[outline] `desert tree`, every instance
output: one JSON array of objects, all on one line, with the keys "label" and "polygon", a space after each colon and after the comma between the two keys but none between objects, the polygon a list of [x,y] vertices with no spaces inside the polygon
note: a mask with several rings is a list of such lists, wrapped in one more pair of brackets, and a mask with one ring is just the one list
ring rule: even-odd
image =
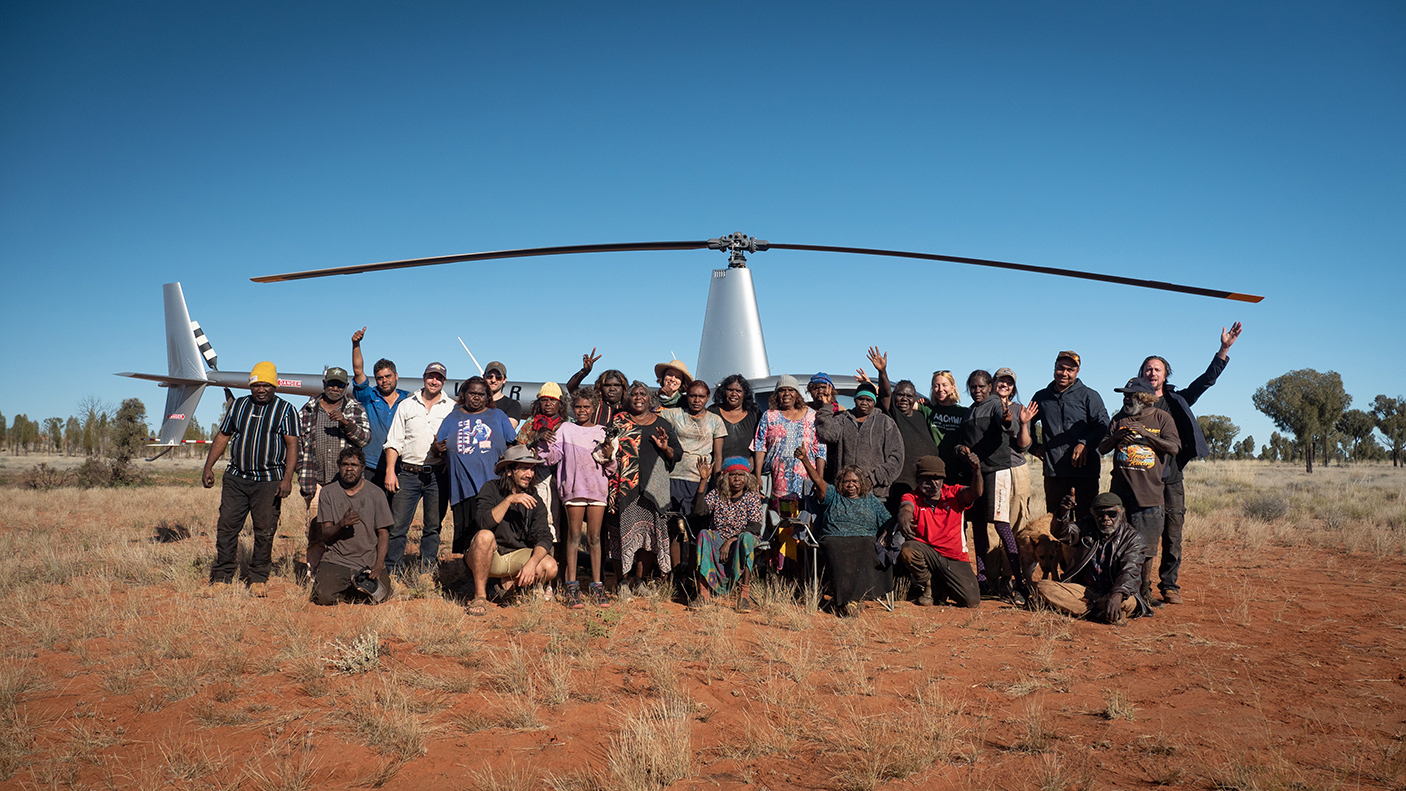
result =
[{"label": "desert tree", "polygon": [[1386,450],[1389,454],[1394,466],[1400,466],[1406,441],[1406,398],[1400,397],[1393,398],[1378,394],[1374,400],[1371,412],[1376,421],[1376,429],[1386,438]]},{"label": "desert tree", "polygon": [[1214,460],[1224,460],[1229,458],[1236,448],[1235,439],[1241,429],[1227,416],[1211,414],[1197,416],[1198,423],[1206,440],[1209,450],[1209,457]]},{"label": "desert tree", "polygon": [[7,420],[3,413],[0,413],[0,451],[2,451],[6,440],[8,436],[7,425]]},{"label": "desert tree", "polygon": [[70,456],[75,455],[81,448],[83,440],[83,434],[82,425],[78,418],[74,416],[70,416],[65,423],[64,434],[65,453]]},{"label": "desert tree", "polygon": [[15,416],[9,430],[11,452],[16,455],[21,453],[28,454],[29,451],[40,443],[40,427],[38,423],[29,419],[26,415],[20,414]]},{"label": "desert tree", "polygon": [[104,455],[107,447],[107,436],[110,425],[110,417],[111,407],[96,396],[89,395],[80,400],[78,407],[83,427],[83,439],[82,444],[85,455],[92,456]]},{"label": "desert tree", "polygon": [[1233,457],[1238,460],[1251,460],[1255,458],[1255,441],[1252,435],[1247,435],[1245,439],[1236,444]]},{"label": "desert tree", "polygon": [[1260,460],[1291,462],[1297,460],[1298,454],[1294,443],[1276,431],[1272,433],[1268,443],[1261,448]]},{"label": "desert tree", "polygon": [[1362,443],[1372,435],[1377,423],[1376,418],[1368,412],[1358,409],[1352,409],[1345,412],[1335,425],[1336,430],[1340,432],[1354,462],[1361,460],[1362,448]]},{"label": "desert tree", "polygon": [[[198,421],[193,419],[189,423],[183,438],[184,441],[196,442],[205,440],[206,437]],[[184,457],[190,457],[199,458],[200,445],[184,445],[179,451]]]},{"label": "desert tree", "polygon": [[125,463],[142,454],[150,433],[149,428],[146,423],[146,410],[142,400],[135,398],[124,399],[112,422],[113,429],[109,455],[114,461]]},{"label": "desert tree", "polygon": [[1334,371],[1321,372],[1311,369],[1298,369],[1272,379],[1253,393],[1252,400],[1257,410],[1268,416],[1277,427],[1292,434],[1303,449],[1307,472],[1312,472],[1315,451],[1320,447],[1326,460],[1333,428],[1353,399],[1344,389],[1340,375]]},{"label": "desert tree", "polygon": [[51,417],[44,420],[44,429],[53,452],[56,454],[60,453],[62,449],[64,421],[57,417]]}]

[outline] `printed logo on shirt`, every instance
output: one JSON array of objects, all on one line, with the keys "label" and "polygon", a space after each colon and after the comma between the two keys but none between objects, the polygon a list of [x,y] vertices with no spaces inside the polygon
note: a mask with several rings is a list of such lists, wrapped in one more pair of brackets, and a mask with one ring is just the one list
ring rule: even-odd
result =
[{"label": "printed logo on shirt", "polygon": [[467,454],[475,452],[486,453],[492,451],[492,429],[485,421],[477,420],[472,420],[460,423],[456,435],[456,451],[461,454]]},{"label": "printed logo on shirt", "polygon": [[1143,470],[1152,469],[1155,465],[1155,454],[1150,446],[1135,444],[1120,447],[1115,454],[1115,465],[1122,468]]}]

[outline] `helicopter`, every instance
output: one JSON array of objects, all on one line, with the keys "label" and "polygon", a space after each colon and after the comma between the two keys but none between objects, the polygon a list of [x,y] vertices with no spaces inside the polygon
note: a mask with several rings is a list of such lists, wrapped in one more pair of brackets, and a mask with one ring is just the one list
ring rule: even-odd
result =
[{"label": "helicopter", "polygon": [[[512,249],[399,260],[254,277],[253,283],[271,283],[417,267],[527,257],[623,252],[706,250],[724,251],[729,257],[727,268],[712,270],[694,378],[713,383],[736,372],[748,379],[757,394],[771,393],[779,377],[771,373],[751,271],[745,256],[771,250],[786,250],[888,257],[951,263],[1075,278],[1250,303],[1264,300],[1257,295],[1076,270],[940,254],[858,247],[773,243],[738,232],[704,240],[592,244]],[[180,283],[163,284],[168,366],[166,375],[126,372],[117,375],[157,382],[168,390],[161,428],[152,448],[165,448],[150,461],[183,444],[185,432],[207,387],[224,387],[227,401],[232,400],[232,388],[249,388],[249,371],[218,371],[218,357],[200,325],[191,320]],[[312,396],[322,393],[322,374],[279,373],[277,393]],[[524,393],[535,394],[542,382],[508,381],[504,386],[504,395],[519,400]],[[854,377],[834,376],[836,395],[852,396],[859,381]],[[401,388],[412,390],[423,385],[420,378],[401,377]],[[445,388],[456,388],[464,380],[446,380]]]}]

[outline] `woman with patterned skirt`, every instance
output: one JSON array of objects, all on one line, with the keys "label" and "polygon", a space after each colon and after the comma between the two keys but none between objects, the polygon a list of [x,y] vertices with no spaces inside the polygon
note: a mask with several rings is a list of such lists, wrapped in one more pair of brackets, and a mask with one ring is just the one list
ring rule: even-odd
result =
[{"label": "woman with patterned skirt", "polygon": [[715,596],[727,596],[736,585],[739,589],[738,612],[750,612],[754,606],[750,598],[750,584],[754,563],[754,554],[764,517],[764,507],[757,478],[751,473],[749,459],[738,456],[724,460],[717,489],[709,490],[711,466],[700,460],[699,469],[702,482],[693,503],[694,514],[710,517],[709,527],[699,531],[697,542],[697,560],[700,579],[699,596],[691,606],[695,608]]},{"label": "woman with patterned skirt", "polygon": [[611,537],[620,596],[630,596],[630,585],[643,579],[645,572],[643,553],[652,554],[660,574],[668,574],[672,568],[669,534],[666,515],[669,499],[669,472],[684,453],[672,426],[657,414],[658,401],[653,389],[636,380],[625,393],[625,412],[614,416],[606,433],[614,438],[600,447],[608,454],[609,493],[608,510],[617,525]]}]

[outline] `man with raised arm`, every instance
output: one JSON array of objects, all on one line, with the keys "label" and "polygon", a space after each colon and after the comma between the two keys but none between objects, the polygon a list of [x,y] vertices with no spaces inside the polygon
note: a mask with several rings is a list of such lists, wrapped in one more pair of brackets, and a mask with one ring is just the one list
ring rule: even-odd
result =
[{"label": "man with raised arm", "polygon": [[946,485],[947,471],[945,462],[935,454],[919,458],[916,463],[918,490],[903,495],[897,521],[899,529],[907,540],[903,544],[898,558],[909,567],[919,592],[918,606],[929,606],[950,599],[959,607],[977,608],[981,600],[979,585],[972,568],[962,516],[984,493],[984,482],[979,461],[969,448],[958,446],[957,452],[973,473],[970,486]]},{"label": "man with raised arm", "polygon": [[1152,405],[1170,414],[1182,439],[1181,449],[1167,463],[1164,497],[1164,525],[1160,537],[1162,555],[1158,570],[1159,586],[1163,602],[1174,605],[1183,603],[1178,582],[1182,550],[1182,533],[1185,517],[1185,495],[1183,469],[1193,460],[1209,454],[1209,449],[1198,422],[1191,408],[1207,390],[1215,384],[1228,363],[1228,352],[1241,334],[1243,324],[1236,322],[1228,329],[1222,328],[1219,349],[1203,374],[1182,390],[1167,382],[1173,371],[1166,359],[1156,355],[1147,357],[1142,364],[1140,375],[1151,383],[1156,400]]},{"label": "man with raised arm", "polygon": [[[384,488],[385,476],[390,466],[383,464],[383,449],[391,421],[402,399],[410,396],[408,392],[398,388],[398,374],[394,362],[385,358],[379,359],[373,366],[374,387],[364,372],[364,361],[361,345],[367,328],[363,327],[352,335],[353,397],[365,408],[370,426],[370,439],[363,449],[366,456],[365,478],[378,487]],[[386,497],[390,500],[392,492],[386,491]]]}]

